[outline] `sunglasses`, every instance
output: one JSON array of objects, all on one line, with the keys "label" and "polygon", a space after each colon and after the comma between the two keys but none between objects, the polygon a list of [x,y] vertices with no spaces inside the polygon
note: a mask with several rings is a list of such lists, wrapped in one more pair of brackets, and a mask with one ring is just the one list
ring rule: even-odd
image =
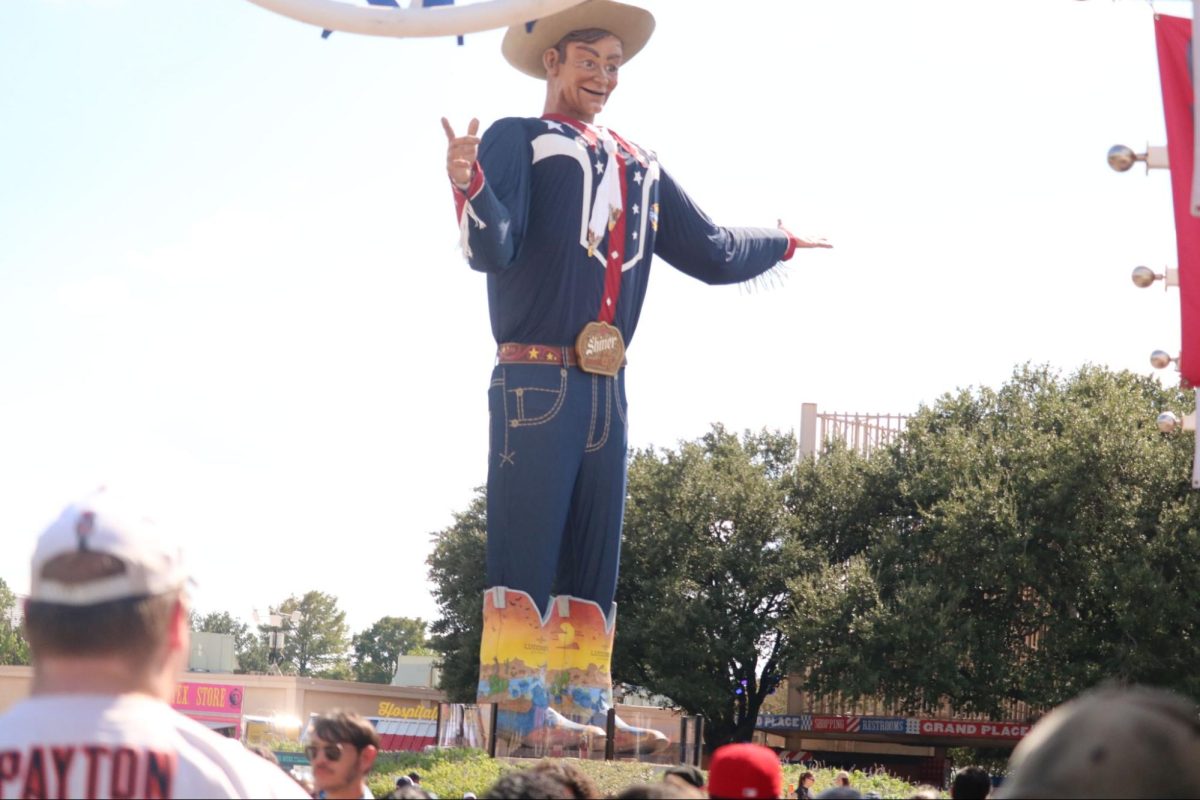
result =
[{"label": "sunglasses", "polygon": [[328,744],[320,747],[313,745],[308,745],[304,748],[304,752],[309,761],[314,761],[318,753],[323,754],[326,761],[333,762],[339,761],[343,753],[343,743],[337,743],[335,744]]}]

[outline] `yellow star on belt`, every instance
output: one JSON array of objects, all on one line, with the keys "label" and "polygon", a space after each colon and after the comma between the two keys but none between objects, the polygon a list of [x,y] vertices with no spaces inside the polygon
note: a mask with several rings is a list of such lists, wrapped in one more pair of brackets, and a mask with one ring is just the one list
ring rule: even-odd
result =
[{"label": "yellow star on belt", "polygon": [[546,361],[554,361],[558,358],[557,354],[548,351],[546,354]]},{"label": "yellow star on belt", "polygon": [[529,357],[536,360],[539,356],[539,351],[536,347],[530,349],[529,353]]}]

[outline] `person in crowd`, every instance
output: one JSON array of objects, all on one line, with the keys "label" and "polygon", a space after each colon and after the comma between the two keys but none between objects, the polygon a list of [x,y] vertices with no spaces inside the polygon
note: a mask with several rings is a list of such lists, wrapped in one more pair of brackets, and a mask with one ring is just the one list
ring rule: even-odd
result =
[{"label": "person in crowd", "polygon": [[169,704],[189,654],[188,573],[181,548],[171,531],[160,529],[129,496],[103,489],[67,506],[37,540],[31,566],[30,594],[25,606],[25,631],[31,654],[33,673],[31,697],[12,706],[0,719],[0,797],[304,798],[303,789],[289,776],[236,741],[221,736],[171,708]]},{"label": "person in crowd", "polygon": [[988,772],[979,766],[968,766],[958,771],[953,779],[950,792],[951,796],[954,800],[986,800],[991,790],[991,778]]},{"label": "person in crowd", "polygon": [[354,712],[341,710],[332,710],[313,719],[307,737],[305,753],[312,765],[313,778],[318,798],[333,800],[354,800],[374,797],[366,782],[367,776],[373,766],[380,747],[380,737],[370,722]]},{"label": "person in crowd", "polygon": [[664,781],[672,781],[681,782],[695,788],[704,789],[705,785],[705,779],[701,770],[694,766],[690,765],[676,765],[665,770],[663,777]]},{"label": "person in crowd", "polygon": [[504,774],[484,793],[484,797],[500,800],[560,800],[571,797],[571,789],[552,771],[529,769],[517,769]]},{"label": "person in crowd", "polygon": [[815,776],[813,772],[809,771],[805,771],[800,776],[795,796],[799,800],[812,800],[813,796],[812,792],[812,788],[815,782]]},{"label": "person in crowd", "polygon": [[563,783],[569,789],[569,794],[564,795],[564,800],[594,800],[603,796],[586,773],[570,762],[559,760],[544,759],[536,764],[532,769],[548,773]]},{"label": "person in crowd", "polygon": [[629,786],[616,795],[617,800],[698,800],[708,797],[704,791],[684,781],[665,780],[657,782],[636,783]]},{"label": "person in crowd", "polygon": [[843,770],[837,773],[835,777],[835,786],[839,787],[852,788],[850,772]]},{"label": "person in crowd", "polygon": [[940,800],[941,796],[941,791],[934,787],[926,785],[919,785],[915,790],[909,800]]},{"label": "person in crowd", "polygon": [[713,754],[709,769],[708,792],[710,797],[737,800],[748,798],[783,798],[783,787],[782,770],[776,753],[768,747],[752,743],[737,743],[720,746]]},{"label": "person in crowd", "polygon": [[1099,797],[1145,798],[1200,798],[1200,710],[1195,702],[1175,692],[1152,687],[1107,685],[1086,692],[1061,705],[1042,718],[1018,744],[1009,760],[1009,774],[993,796],[1000,798],[1076,798]]}]

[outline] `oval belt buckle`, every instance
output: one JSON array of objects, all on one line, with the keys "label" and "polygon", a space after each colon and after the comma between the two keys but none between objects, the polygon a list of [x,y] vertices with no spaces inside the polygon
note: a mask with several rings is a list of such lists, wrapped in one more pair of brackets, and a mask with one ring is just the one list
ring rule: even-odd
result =
[{"label": "oval belt buckle", "polygon": [[615,377],[624,363],[625,357],[625,347],[620,330],[604,322],[589,322],[579,334],[574,345],[579,367],[586,372]]}]

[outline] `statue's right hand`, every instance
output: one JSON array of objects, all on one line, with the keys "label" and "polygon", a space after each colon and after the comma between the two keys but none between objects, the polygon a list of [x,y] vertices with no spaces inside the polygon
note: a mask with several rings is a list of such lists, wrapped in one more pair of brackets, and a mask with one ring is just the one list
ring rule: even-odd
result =
[{"label": "statue's right hand", "polygon": [[452,182],[460,189],[466,189],[471,181],[473,168],[477,158],[480,140],[477,135],[480,121],[475,117],[470,121],[466,136],[457,136],[448,120],[444,116],[441,121],[448,139],[447,162],[447,172]]}]

